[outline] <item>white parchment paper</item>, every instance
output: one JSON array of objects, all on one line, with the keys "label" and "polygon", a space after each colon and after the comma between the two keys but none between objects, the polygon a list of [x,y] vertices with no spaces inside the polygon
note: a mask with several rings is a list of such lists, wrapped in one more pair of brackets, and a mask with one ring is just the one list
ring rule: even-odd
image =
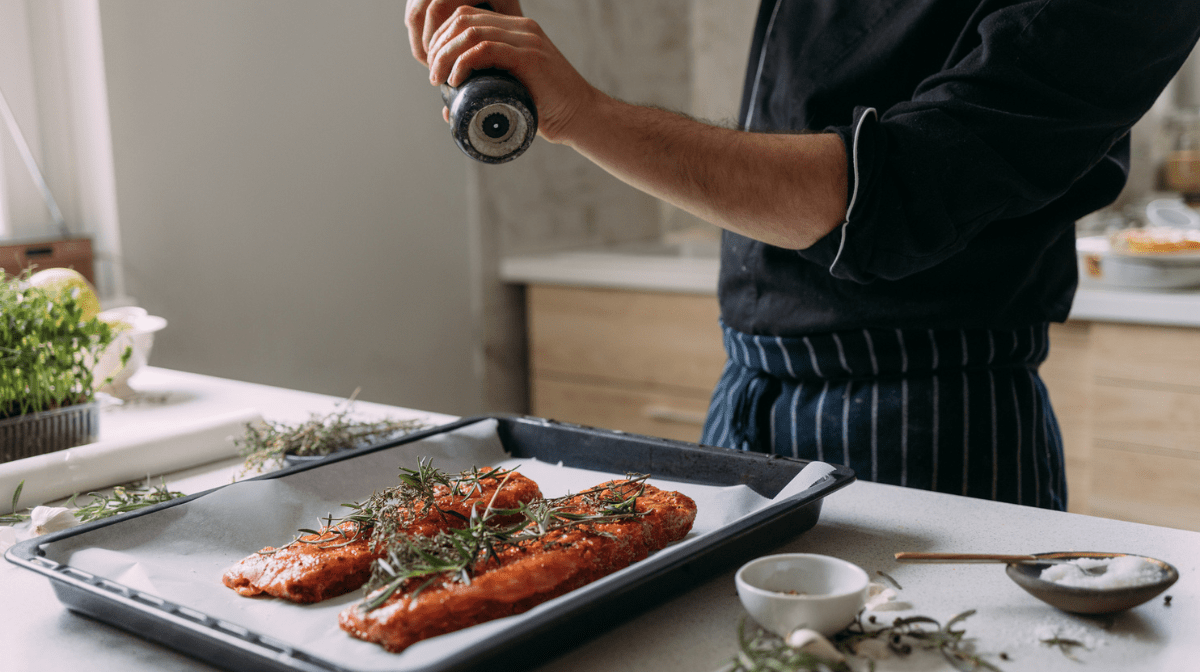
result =
[{"label": "white parchment paper", "polygon": [[[623,474],[595,472],[525,459],[511,459],[502,448],[492,419],[393,448],[281,478],[235,483],[187,503],[47,545],[46,557],[246,628],[348,668],[367,671],[418,669],[483,641],[549,607],[545,604],[531,611],[421,642],[398,654],[389,654],[376,645],[355,639],[337,627],[337,613],[362,598],[360,590],[315,605],[298,605],[274,598],[246,598],[225,587],[220,580],[224,571],[242,558],[266,546],[278,546],[291,540],[299,528],[316,528],[327,514],[345,515],[342,503],[365,500],[371,493],[396,484],[399,467],[415,468],[420,457],[449,474],[485,465],[516,468],[537,482],[547,498],[582,490]],[[689,537],[656,554],[683,553],[697,539],[772,502],[744,486],[714,487],[651,478],[650,482],[660,488],[678,490],[697,501],[698,515]],[[801,481],[820,480],[826,472],[806,468],[782,494],[807,488]],[[620,572],[547,604],[577,598],[586,591],[600,590]]]}]

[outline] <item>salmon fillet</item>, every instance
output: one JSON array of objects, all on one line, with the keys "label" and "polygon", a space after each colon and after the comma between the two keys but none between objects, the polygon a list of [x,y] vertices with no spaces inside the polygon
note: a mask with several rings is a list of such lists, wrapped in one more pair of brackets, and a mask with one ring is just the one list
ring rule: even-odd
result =
[{"label": "salmon fillet", "polygon": [[[689,533],[697,511],[694,501],[679,492],[661,490],[635,481],[612,481],[598,486],[624,498],[645,487],[634,508],[642,515],[614,522],[592,523],[553,530],[539,538],[522,541],[499,550],[495,556],[478,562],[469,584],[444,574],[431,584],[425,579],[409,579],[378,608],[369,610],[365,606],[371,597],[340,612],[338,625],[355,637],[377,643],[390,652],[399,652],[421,640],[527,610],[619,570],[680,539]],[[596,507],[582,497],[567,500],[565,509],[580,514],[596,513]]]},{"label": "salmon fillet", "polygon": [[[353,521],[321,528],[316,534],[307,534],[281,548],[268,547],[245,558],[226,571],[222,578],[224,584],[243,596],[268,595],[299,603],[313,603],[341,595],[361,587],[370,577],[372,563],[380,554],[372,540],[373,526]],[[452,480],[452,487],[438,485],[434,490],[436,506],[428,507],[421,503],[397,511],[398,524],[408,535],[431,536],[441,531],[464,527],[473,507],[480,508],[513,509],[541,497],[537,484],[517,472],[503,472],[504,476]],[[486,476],[496,470],[484,467],[478,473]]]}]

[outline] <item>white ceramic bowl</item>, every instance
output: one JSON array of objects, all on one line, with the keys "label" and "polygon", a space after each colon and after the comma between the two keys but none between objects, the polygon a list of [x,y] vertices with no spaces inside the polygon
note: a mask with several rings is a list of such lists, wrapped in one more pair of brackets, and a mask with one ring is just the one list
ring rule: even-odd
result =
[{"label": "white ceramic bowl", "polygon": [[[107,310],[101,313],[100,318],[112,323],[113,319],[128,324],[130,328],[120,330],[114,339],[101,354],[93,369],[95,384],[100,385],[111,376],[111,382],[99,388],[103,391],[125,399],[132,392],[125,382],[143,366],[147,364],[154,340],[154,334],[166,326],[167,322],[164,318],[150,315],[144,309],[137,307],[124,307]],[[121,366],[121,356],[126,348],[132,348],[131,356],[125,366]]]},{"label": "white ceramic bowl", "polygon": [[813,554],[780,554],[761,557],[742,566],[735,576],[738,595],[747,612],[763,627],[785,638],[794,630],[808,628],[830,637],[850,624],[865,602],[869,581],[867,573],[857,565],[832,557]]}]

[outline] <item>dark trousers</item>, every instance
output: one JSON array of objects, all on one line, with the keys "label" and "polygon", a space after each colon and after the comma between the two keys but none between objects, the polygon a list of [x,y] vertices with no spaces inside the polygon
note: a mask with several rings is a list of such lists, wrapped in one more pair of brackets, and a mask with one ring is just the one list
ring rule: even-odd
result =
[{"label": "dark trousers", "polygon": [[847,465],[865,480],[1060,510],[1066,509],[1067,496],[1061,436],[1046,390],[1036,370],[1048,353],[1048,324],[1015,330],[921,330],[871,329],[796,337],[752,336],[724,327],[727,363],[714,392],[701,443]]}]

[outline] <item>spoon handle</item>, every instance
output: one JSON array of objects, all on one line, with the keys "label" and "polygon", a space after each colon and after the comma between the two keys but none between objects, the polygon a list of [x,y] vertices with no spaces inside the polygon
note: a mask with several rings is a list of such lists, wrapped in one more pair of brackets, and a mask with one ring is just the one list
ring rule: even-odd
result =
[{"label": "spoon handle", "polygon": [[894,557],[898,562],[913,563],[929,562],[938,563],[998,563],[1031,562],[1046,562],[1048,560],[1031,555],[980,554],[946,553],[897,552]]}]

